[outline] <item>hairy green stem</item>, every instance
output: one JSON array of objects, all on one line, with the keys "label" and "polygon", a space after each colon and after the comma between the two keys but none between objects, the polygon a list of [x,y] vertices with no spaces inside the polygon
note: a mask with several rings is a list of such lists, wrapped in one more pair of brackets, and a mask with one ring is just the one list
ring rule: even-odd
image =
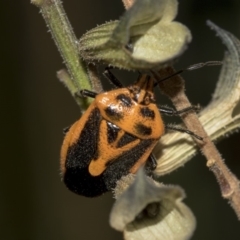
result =
[{"label": "hairy green stem", "polygon": [[[31,0],[31,2],[39,7],[48,27],[49,27],[50,31],[57,46],[61,54],[70,76],[73,83],[69,83],[75,85],[77,90],[83,89],[87,89],[91,90],[91,86],[87,74],[86,65],[81,60],[78,49],[78,41],[74,33],[67,17],[60,1],[61,0]],[[92,100],[90,99],[83,99],[83,104],[80,105],[85,108],[89,105]]]}]

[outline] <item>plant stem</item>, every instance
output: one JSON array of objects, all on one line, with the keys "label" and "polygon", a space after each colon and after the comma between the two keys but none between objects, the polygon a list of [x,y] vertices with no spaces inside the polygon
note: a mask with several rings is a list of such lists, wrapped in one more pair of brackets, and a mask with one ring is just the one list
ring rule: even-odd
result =
[{"label": "plant stem", "polygon": [[[31,0],[31,2],[39,7],[48,27],[49,27],[51,33],[56,44],[67,67],[68,72],[74,84],[78,90],[83,89],[87,89],[91,90],[91,86],[87,75],[86,66],[81,60],[79,55],[78,46],[78,41],[74,33],[67,17],[60,1],[61,0]],[[84,109],[89,105],[92,100],[88,98],[83,100]]]},{"label": "plant stem", "polygon": [[[193,137],[193,139],[199,147],[207,159],[207,165],[214,174],[219,184],[223,198],[227,199],[237,215],[238,219],[240,219],[240,195],[239,180],[235,176],[228,168],[225,164],[220,154],[211,140],[202,126],[195,112],[191,112],[182,116],[182,119],[188,130],[192,131],[199,136],[200,136],[205,140],[201,141]],[[184,80],[178,75],[175,76],[160,84],[159,86],[162,92],[170,98],[174,105],[177,110],[180,110],[185,108],[191,106],[191,104],[185,94],[184,85]],[[172,67],[168,67],[161,70],[157,73],[163,78],[166,76],[172,75],[175,71]]]}]

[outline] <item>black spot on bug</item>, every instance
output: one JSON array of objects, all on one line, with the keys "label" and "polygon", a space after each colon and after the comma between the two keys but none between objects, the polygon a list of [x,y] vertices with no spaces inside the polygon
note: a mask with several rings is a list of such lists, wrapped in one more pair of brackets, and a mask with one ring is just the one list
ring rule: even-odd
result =
[{"label": "black spot on bug", "polygon": [[71,168],[78,167],[82,167],[89,163],[93,159],[96,154],[98,144],[99,136],[99,130],[100,122],[102,118],[100,114],[99,108],[95,108],[91,113],[82,130],[79,137],[75,143],[70,146],[69,146],[66,158],[66,169]]},{"label": "black spot on bug", "polygon": [[129,107],[133,106],[132,105],[132,101],[131,98],[127,96],[124,94],[119,94],[116,98],[116,99],[121,101],[122,102],[124,106]]},{"label": "black spot on bug", "polygon": [[88,165],[87,167],[81,168],[71,168],[67,170],[64,176],[64,181],[68,189],[74,192],[74,193],[88,197],[95,197],[100,195],[110,190],[111,189],[108,189],[102,175],[94,177],[90,174],[88,170]]},{"label": "black spot on bug", "polygon": [[125,133],[120,139],[117,145],[117,148],[120,148],[129,143],[137,139],[136,137],[128,133]]},{"label": "black spot on bug", "polygon": [[114,142],[116,140],[118,133],[120,129],[119,127],[112,123],[111,122],[107,122],[107,132],[108,142],[109,144]]},{"label": "black spot on bug", "polygon": [[140,114],[144,117],[150,118],[153,119],[155,118],[155,112],[153,111],[147,107],[142,107],[140,110]]},{"label": "black spot on bug", "polygon": [[144,125],[141,123],[137,123],[135,126],[135,128],[138,133],[138,134],[146,136],[147,135],[151,135],[152,131],[151,127],[148,127]]},{"label": "black spot on bug", "polygon": [[68,148],[65,166],[67,171],[64,173],[63,180],[67,187],[67,188],[76,193],[82,195],[89,197],[92,197],[100,195],[108,190],[103,179],[99,176],[95,177],[91,176],[88,170],[89,163],[98,155],[97,147],[99,138],[99,129],[100,123],[102,119],[99,109],[95,108],[89,116],[88,121],[86,121],[85,125],[79,136],[78,140]]},{"label": "black spot on bug", "polygon": [[106,169],[102,174],[105,181],[106,185],[109,190],[113,189],[116,185],[117,180],[118,180],[123,176],[129,174],[129,171],[134,165],[148,149],[152,143],[154,141],[151,139],[147,139],[146,140],[142,140],[139,144],[128,151],[124,152],[118,157],[114,159],[113,159],[106,164],[107,168]]},{"label": "black spot on bug", "polygon": [[118,121],[123,118],[123,115],[121,113],[117,112],[115,108],[111,106],[108,106],[105,110],[105,112],[109,118],[110,118],[115,121]]}]

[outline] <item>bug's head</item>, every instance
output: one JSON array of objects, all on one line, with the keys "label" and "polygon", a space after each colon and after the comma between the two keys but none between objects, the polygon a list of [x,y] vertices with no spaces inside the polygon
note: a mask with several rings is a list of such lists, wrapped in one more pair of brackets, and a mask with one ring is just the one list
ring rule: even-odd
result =
[{"label": "bug's head", "polygon": [[154,80],[149,75],[143,74],[144,75],[140,75],[140,76],[136,82],[132,85],[127,88],[129,89],[132,99],[139,104],[143,105],[147,105],[151,103],[155,103],[154,92],[153,93],[154,84]]}]

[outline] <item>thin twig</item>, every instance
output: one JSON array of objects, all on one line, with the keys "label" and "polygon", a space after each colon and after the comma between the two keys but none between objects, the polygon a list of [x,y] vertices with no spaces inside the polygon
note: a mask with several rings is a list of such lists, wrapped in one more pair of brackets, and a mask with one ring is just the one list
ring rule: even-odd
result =
[{"label": "thin twig", "polygon": [[[202,137],[205,140],[200,141],[193,137],[194,140],[201,150],[207,159],[207,165],[214,174],[219,184],[221,191],[222,196],[229,201],[231,205],[236,213],[240,220],[240,194],[239,181],[232,172],[228,169],[215,146],[211,140],[202,126],[195,112],[190,113],[181,117],[184,123],[189,130]],[[159,85],[162,92],[170,98],[174,105],[177,110],[180,110],[185,108],[191,106],[191,104],[185,94],[184,89],[184,80],[178,75],[177,75]],[[175,72],[172,67],[169,67],[159,71],[158,73],[162,78]]]}]

